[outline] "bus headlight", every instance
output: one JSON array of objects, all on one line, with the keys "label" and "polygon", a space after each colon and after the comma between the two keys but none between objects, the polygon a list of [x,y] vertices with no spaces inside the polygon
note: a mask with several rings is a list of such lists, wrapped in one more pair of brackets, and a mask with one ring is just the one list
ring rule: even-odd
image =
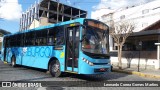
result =
[{"label": "bus headlight", "polygon": [[94,64],[86,59],[84,57],[82,60],[91,66],[95,65]]},{"label": "bus headlight", "polygon": [[95,65],[91,62],[87,63],[91,66]]}]

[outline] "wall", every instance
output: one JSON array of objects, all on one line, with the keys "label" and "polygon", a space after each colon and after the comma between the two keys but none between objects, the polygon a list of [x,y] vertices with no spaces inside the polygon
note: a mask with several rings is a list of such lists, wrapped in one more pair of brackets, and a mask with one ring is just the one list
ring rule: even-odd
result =
[{"label": "wall", "polygon": [[[155,67],[158,61],[157,58],[157,51],[139,51],[141,52],[137,51],[123,51],[122,54],[123,52],[122,58],[123,68],[126,68],[128,64],[129,66],[130,64],[130,68],[131,67],[137,68],[138,64],[138,61],[140,61],[140,64],[139,64],[141,68],[150,69],[155,69]],[[117,54],[116,52],[112,52],[112,55],[110,59],[111,59],[111,63],[113,66],[117,66],[118,65],[118,61]]]},{"label": "wall", "polygon": [[33,29],[40,26],[40,22],[38,20],[34,19],[32,23],[29,28],[29,29]]},{"label": "wall", "polygon": [[119,10],[118,10],[113,13],[113,12],[109,14],[106,14],[102,16],[98,16],[102,18],[100,19],[101,21],[106,23],[106,24],[110,25],[110,22],[113,21],[114,21],[114,23],[124,20],[129,20],[129,21],[134,23],[136,27],[134,31],[135,32],[141,31],[143,29],[157,21],[160,20],[160,0],[154,0],[156,1],[152,1],[152,2],[141,5],[128,8],[129,7]]}]

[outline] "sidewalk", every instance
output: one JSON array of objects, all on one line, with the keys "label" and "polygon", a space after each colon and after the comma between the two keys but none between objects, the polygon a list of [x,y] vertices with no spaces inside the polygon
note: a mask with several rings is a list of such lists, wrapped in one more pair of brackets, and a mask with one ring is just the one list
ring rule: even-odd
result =
[{"label": "sidewalk", "polygon": [[129,68],[125,67],[126,68],[123,67],[121,71],[117,66],[113,66],[113,70],[111,71],[116,72],[131,74],[137,75],[142,77],[149,78],[160,79],[160,70],[149,69],[139,68],[139,73],[138,71],[138,67],[133,67]]}]

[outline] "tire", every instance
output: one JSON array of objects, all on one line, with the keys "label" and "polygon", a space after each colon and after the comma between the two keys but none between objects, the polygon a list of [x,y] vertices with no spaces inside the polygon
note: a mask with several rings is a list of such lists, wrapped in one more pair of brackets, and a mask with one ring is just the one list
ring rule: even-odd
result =
[{"label": "tire", "polygon": [[11,65],[12,67],[16,67],[16,59],[13,55],[11,59]]},{"label": "tire", "polygon": [[54,77],[59,77],[61,74],[60,68],[60,64],[58,60],[54,61],[53,60],[50,64],[49,69],[50,74]]}]

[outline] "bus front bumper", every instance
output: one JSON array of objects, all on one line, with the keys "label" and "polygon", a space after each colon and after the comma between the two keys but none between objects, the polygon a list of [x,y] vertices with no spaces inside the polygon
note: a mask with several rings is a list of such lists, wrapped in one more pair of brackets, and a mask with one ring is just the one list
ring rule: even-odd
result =
[{"label": "bus front bumper", "polygon": [[81,65],[80,68],[79,74],[104,74],[108,72],[111,72],[111,65],[110,64],[104,65],[97,65],[91,66],[87,64],[83,64],[85,65]]}]

